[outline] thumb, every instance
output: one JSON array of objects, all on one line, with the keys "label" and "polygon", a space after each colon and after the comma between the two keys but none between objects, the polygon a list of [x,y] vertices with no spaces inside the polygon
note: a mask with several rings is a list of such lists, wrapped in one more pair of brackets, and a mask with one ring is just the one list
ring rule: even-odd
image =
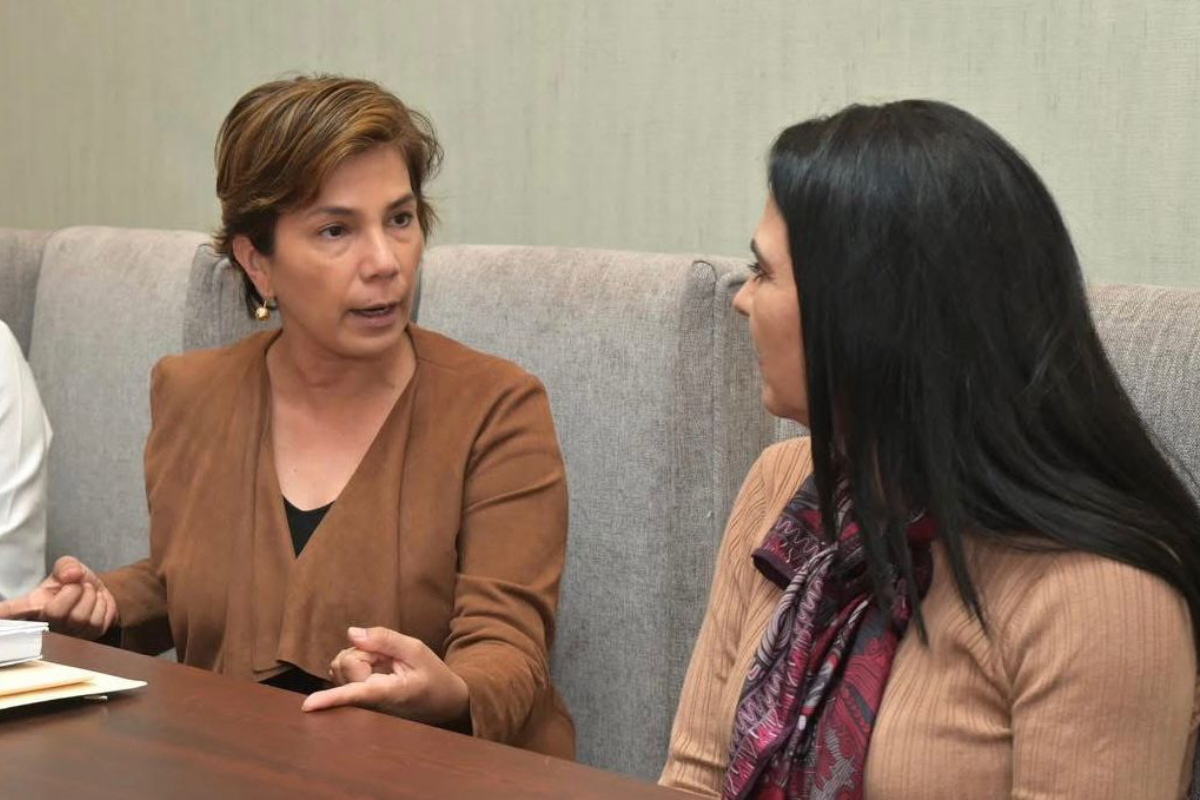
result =
[{"label": "thumb", "polygon": [[424,648],[420,640],[406,636],[388,628],[376,626],[368,629],[352,627],[348,630],[349,639],[356,647],[364,651],[382,655],[397,661],[402,661],[415,666]]},{"label": "thumb", "polygon": [[55,563],[52,573],[52,577],[62,584],[79,582],[83,580],[86,574],[87,570],[79,560],[71,556],[62,556]]}]

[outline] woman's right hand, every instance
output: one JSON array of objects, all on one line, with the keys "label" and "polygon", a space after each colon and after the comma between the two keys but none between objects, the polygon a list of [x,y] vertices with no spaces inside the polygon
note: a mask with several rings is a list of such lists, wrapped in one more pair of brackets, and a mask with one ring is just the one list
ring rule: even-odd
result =
[{"label": "woman's right hand", "polygon": [[32,619],[48,622],[52,630],[81,638],[95,639],[105,634],[119,618],[116,601],[95,573],[75,558],[65,555],[58,559],[51,574],[28,594],[0,603],[0,617],[19,619]]}]

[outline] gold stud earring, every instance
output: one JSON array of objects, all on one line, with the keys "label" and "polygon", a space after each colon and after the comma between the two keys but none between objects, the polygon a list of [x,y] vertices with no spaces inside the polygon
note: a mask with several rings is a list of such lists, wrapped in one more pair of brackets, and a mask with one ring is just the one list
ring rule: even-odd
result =
[{"label": "gold stud earring", "polygon": [[259,322],[267,322],[270,318],[272,309],[275,307],[270,299],[264,298],[254,310],[254,317]]}]

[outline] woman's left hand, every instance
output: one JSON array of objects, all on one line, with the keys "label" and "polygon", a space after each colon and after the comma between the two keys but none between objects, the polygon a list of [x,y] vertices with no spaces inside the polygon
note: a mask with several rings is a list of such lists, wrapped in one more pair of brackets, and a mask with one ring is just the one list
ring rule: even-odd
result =
[{"label": "woman's left hand", "polygon": [[469,713],[469,691],[466,683],[421,641],[381,626],[368,629],[350,628],[348,633],[352,646],[340,652],[331,663],[330,678],[338,687],[313,693],[305,701],[301,709],[311,711],[346,705],[365,707],[424,723],[443,725],[464,721]]}]

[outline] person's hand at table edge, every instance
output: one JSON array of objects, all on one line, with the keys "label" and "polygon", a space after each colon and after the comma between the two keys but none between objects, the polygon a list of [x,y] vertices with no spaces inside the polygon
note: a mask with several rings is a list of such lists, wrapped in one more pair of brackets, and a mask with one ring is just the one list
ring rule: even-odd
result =
[{"label": "person's hand at table edge", "polygon": [[64,555],[56,561],[53,571],[27,595],[0,602],[0,618],[39,620],[47,622],[52,630],[80,638],[95,639],[104,635],[117,621],[119,615],[115,599],[95,573],[76,558]]},{"label": "person's hand at table edge", "polygon": [[340,652],[331,663],[329,675],[336,687],[311,694],[301,707],[305,711],[315,711],[338,706],[351,705],[372,709],[420,722],[459,728],[470,713],[469,690],[465,682],[421,641],[381,626],[368,629],[350,628],[348,634],[352,646]]}]

